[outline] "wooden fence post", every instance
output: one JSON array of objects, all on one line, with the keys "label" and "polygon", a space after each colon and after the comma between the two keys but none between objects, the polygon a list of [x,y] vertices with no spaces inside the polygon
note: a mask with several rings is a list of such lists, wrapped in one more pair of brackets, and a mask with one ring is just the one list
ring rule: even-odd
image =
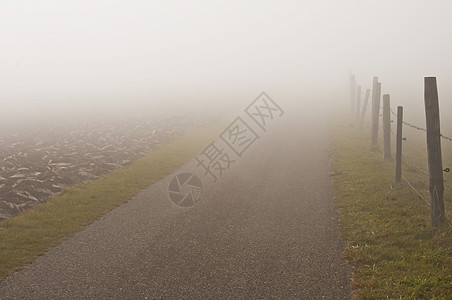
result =
[{"label": "wooden fence post", "polygon": [[359,85],[357,86],[356,103],[356,117],[358,123],[359,121],[359,120],[361,109],[361,85]]},{"label": "wooden fence post", "polygon": [[352,116],[353,114],[355,109],[355,105],[356,87],[356,82],[355,77],[354,75],[350,75],[350,109]]},{"label": "wooden fence post", "polygon": [[397,183],[401,180],[401,176],[402,172],[401,173],[402,161],[402,137],[403,115],[403,107],[398,105],[397,110],[397,123],[396,144],[396,168],[395,179]]},{"label": "wooden fence post", "polygon": [[[377,144],[378,138],[378,124],[379,120],[380,100],[381,86],[378,81],[378,77],[376,75],[373,79],[372,101],[372,123],[371,136],[372,140],[371,145],[373,146]],[[379,86],[380,86],[380,90],[379,91]]]},{"label": "wooden fence post", "polygon": [[384,146],[383,149],[384,155],[384,159],[389,160],[391,160],[392,156],[391,153],[391,122],[390,101],[390,96],[389,94],[385,94],[384,96],[383,94],[383,142]]},{"label": "wooden fence post", "polygon": [[440,124],[439,113],[439,108],[437,86],[436,77],[424,77],[424,95],[426,119],[428,159],[430,191],[431,211],[431,216],[432,226],[436,227],[445,220],[444,201],[444,189],[441,146]]},{"label": "wooden fence post", "polygon": [[365,119],[365,114],[367,109],[368,101],[370,93],[370,89],[367,89],[362,109],[360,123],[359,127],[360,129],[363,127],[364,117]]}]

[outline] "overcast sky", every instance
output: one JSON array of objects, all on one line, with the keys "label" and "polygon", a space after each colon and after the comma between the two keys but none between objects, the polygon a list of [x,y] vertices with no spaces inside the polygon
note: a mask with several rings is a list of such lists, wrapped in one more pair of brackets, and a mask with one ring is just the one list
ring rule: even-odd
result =
[{"label": "overcast sky", "polygon": [[222,102],[234,97],[253,97],[263,90],[278,97],[298,97],[304,93],[347,91],[347,76],[350,71],[355,73],[359,84],[370,87],[373,75],[379,75],[384,93],[390,92],[395,102],[418,97],[422,101],[423,77],[427,75],[438,76],[440,95],[451,95],[452,75],[451,55],[452,5],[450,1],[365,0],[309,1],[198,1],[122,1],[0,0],[0,99],[5,111],[17,105],[33,109],[47,105],[52,107],[76,103],[102,104],[129,101],[167,101],[199,98]]}]

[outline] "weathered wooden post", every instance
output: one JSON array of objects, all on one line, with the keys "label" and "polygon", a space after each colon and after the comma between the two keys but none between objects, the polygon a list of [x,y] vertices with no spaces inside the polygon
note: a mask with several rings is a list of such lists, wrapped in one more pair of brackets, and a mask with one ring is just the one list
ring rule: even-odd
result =
[{"label": "weathered wooden post", "polygon": [[391,153],[391,122],[390,101],[390,96],[389,94],[385,94],[384,96],[383,94],[383,141],[384,145],[383,149],[384,155],[384,159],[389,160],[392,158]]},{"label": "weathered wooden post", "polygon": [[444,199],[444,187],[442,161],[439,109],[437,86],[436,77],[424,77],[424,95],[426,119],[427,139],[428,162],[429,170],[429,181],[430,185],[429,189],[430,193],[431,209],[431,216],[432,226],[436,227],[445,220]]},{"label": "weathered wooden post", "polygon": [[359,85],[357,86],[356,103],[356,117],[358,123],[359,121],[359,120],[361,109],[361,85]]},{"label": "weathered wooden post", "polygon": [[378,130],[378,122],[379,108],[379,104],[377,108],[376,101],[377,96],[378,77],[374,76],[372,84],[372,124],[371,133],[372,145],[376,145],[377,144]]},{"label": "weathered wooden post", "polygon": [[355,108],[356,87],[356,82],[355,77],[352,73],[350,76],[350,111],[352,115],[353,115]]},{"label": "weathered wooden post", "polygon": [[361,129],[363,126],[365,115],[368,103],[368,101],[370,93],[370,89],[367,89],[362,109],[360,123],[359,128]]},{"label": "weathered wooden post", "polygon": [[403,115],[403,107],[398,105],[397,110],[397,122],[396,143],[396,168],[395,179],[397,183],[401,180],[401,176],[402,172],[401,173],[402,161],[402,141],[403,137],[402,137]]},{"label": "weathered wooden post", "polygon": [[379,117],[380,103],[381,85],[378,81],[378,77],[376,75],[373,79],[372,103],[372,125],[371,136],[372,140],[371,145],[373,146],[377,144],[378,138],[378,129]]}]

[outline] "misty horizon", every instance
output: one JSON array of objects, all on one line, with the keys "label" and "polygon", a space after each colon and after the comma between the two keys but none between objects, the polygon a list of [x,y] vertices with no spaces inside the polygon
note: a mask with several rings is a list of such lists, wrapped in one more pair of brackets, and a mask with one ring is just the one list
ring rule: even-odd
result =
[{"label": "misty horizon", "polygon": [[363,89],[371,88],[372,76],[378,76],[382,84],[382,94],[390,93],[393,106],[408,104],[417,117],[423,114],[423,76],[437,76],[441,105],[446,111],[450,106],[452,74],[445,58],[452,50],[452,44],[445,38],[452,23],[448,15],[451,5],[446,1],[374,1],[335,1],[249,1],[245,3],[237,1],[174,1],[95,2],[81,1],[73,2],[45,1],[3,2],[0,6],[0,19],[2,47],[0,58],[0,99],[3,119],[22,115],[28,118],[38,115],[116,113],[168,108],[184,110],[190,108],[201,110],[207,106],[218,111],[233,103],[237,107],[253,98],[263,91],[278,99],[312,107],[313,101],[327,106],[346,102],[348,95],[348,73],[352,72]]}]

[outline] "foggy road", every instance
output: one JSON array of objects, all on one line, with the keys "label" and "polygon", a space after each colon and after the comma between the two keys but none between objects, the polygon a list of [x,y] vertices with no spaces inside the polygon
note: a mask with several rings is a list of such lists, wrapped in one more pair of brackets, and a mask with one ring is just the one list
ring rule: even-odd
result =
[{"label": "foggy road", "polygon": [[[59,200],[66,187],[95,179],[115,169],[115,179],[122,175],[121,167],[201,123],[231,114],[231,127],[220,133],[201,153],[172,174],[167,174],[199,148],[186,137],[184,150],[178,142],[155,156],[162,159],[151,169],[137,161],[140,174],[169,175],[146,187],[124,204],[111,211],[0,282],[0,299],[351,299],[352,268],[342,258],[344,244],[338,236],[338,216],[334,202],[326,115],[352,111],[354,119],[373,120],[373,145],[382,131],[386,141],[385,157],[389,159],[391,134],[402,128],[407,146],[398,167],[409,161],[407,170],[424,177],[431,157],[436,157],[437,173],[447,177],[448,161],[437,150],[451,142],[452,78],[450,37],[452,1],[367,1],[265,1],[259,0],[237,1],[67,1],[0,1],[0,38],[2,42],[0,66],[0,223],[10,219],[56,195]],[[141,181],[126,181],[125,175],[112,191],[105,188],[93,189],[93,196],[74,197],[58,216],[52,214],[57,205],[28,219],[45,225],[40,227],[21,221],[0,233],[0,276],[18,261],[29,261],[40,248],[31,244],[37,241],[45,246],[102,208],[132,195]],[[408,298],[438,289],[450,292],[448,264],[427,265],[428,257],[406,277],[397,264],[367,249],[350,258],[356,270],[353,282],[357,297],[383,291],[387,297]],[[250,102],[264,89],[285,111],[263,127],[246,111]],[[433,127],[426,112],[429,91],[436,91],[440,107]],[[394,244],[405,221],[395,218],[391,237],[385,227],[379,245]],[[424,148],[426,128],[436,128],[437,145]],[[404,108],[396,131],[396,122],[377,125],[382,107],[384,121],[395,119],[395,109]],[[413,207],[413,215],[403,212],[407,222],[415,217],[420,229],[429,228]],[[347,242],[369,240],[360,230],[352,230]],[[422,87],[426,76],[438,79],[438,88]],[[428,195],[426,180],[413,180],[419,187],[408,185]],[[349,141],[362,143],[346,130],[337,141]],[[214,131],[219,122],[195,137],[199,141]],[[425,252],[415,248],[417,253],[437,254],[425,239]],[[441,218],[450,215],[447,204],[444,211],[431,206]],[[394,268],[400,276],[386,281]],[[141,175],[142,181],[151,182],[155,176]],[[370,258],[376,263],[368,273],[367,263]],[[113,201],[98,205],[102,197]],[[451,177],[436,182],[450,184]],[[151,153],[148,164],[157,161]],[[439,237],[415,232],[421,237]],[[432,200],[443,196],[432,194]]]},{"label": "foggy road", "polygon": [[[175,173],[145,189],[127,203],[105,215],[101,219],[54,248],[21,271],[15,273],[0,283],[0,299],[346,299],[350,298],[349,284],[352,270],[341,258],[343,247],[337,232],[337,214],[334,207],[330,177],[327,128],[325,124],[315,124],[315,114],[302,116],[292,111],[275,121],[269,128],[215,183],[192,160]],[[191,209],[178,208],[171,203],[168,196],[168,186],[172,178],[180,172],[194,172],[202,181],[204,190],[201,200]]]}]

